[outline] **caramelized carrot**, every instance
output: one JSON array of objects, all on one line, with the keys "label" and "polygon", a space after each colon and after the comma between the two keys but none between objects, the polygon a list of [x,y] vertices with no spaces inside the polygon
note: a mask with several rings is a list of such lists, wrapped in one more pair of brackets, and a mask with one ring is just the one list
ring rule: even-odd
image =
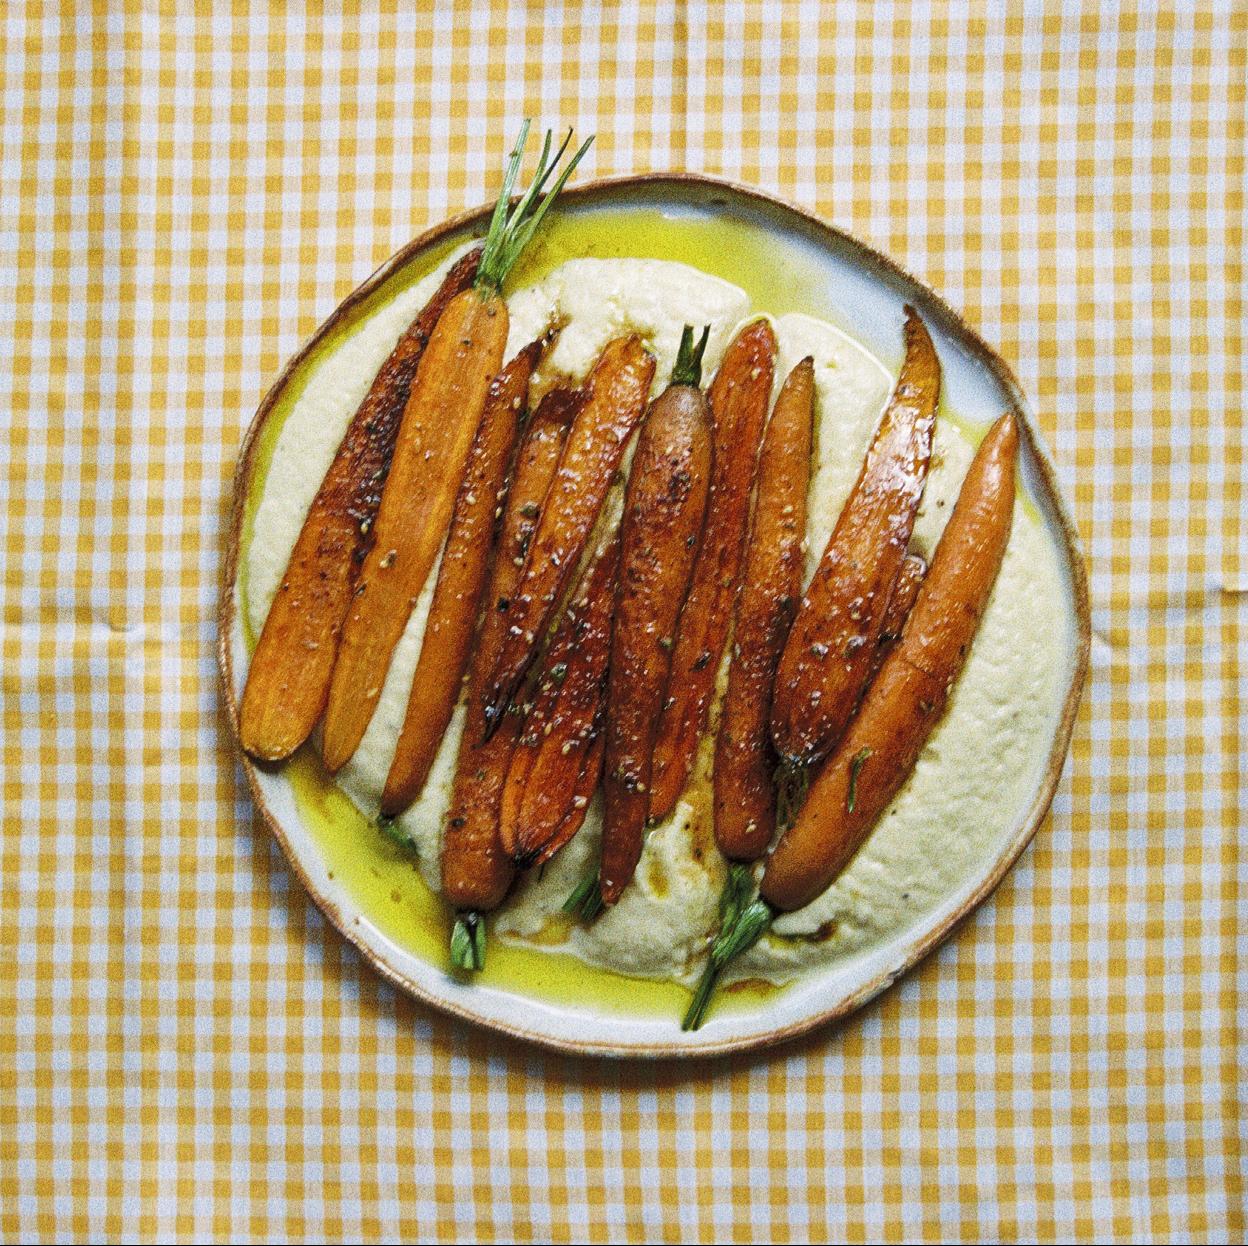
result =
[{"label": "caramelized carrot", "polygon": [[542,520],[527,553],[521,581],[507,611],[507,632],[491,678],[487,701],[487,732],[495,729],[533,661],[574,570],[578,564],[628,442],[644,410],[656,363],[635,335],[614,340],[605,347],[586,384],[587,399],[573,424]]},{"label": "caramelized carrot", "polygon": [[527,134],[527,122],[512,155],[473,287],[456,296],[441,315],[416,372],[374,527],[375,543],[365,559],[355,597],[344,626],[329,691],[322,753],[327,770],[335,773],[355,751],[373,715],[393,653],[443,540],[490,385],[501,364],[509,329],[509,315],[500,291],[503,281],[577,160],[572,161],[535,213],[528,212],[538,187],[548,174],[549,133],[534,184],[509,215],[507,209]]},{"label": "caramelized carrot", "polygon": [[863,691],[863,696],[870,686],[888,654],[900,640],[917,596],[927,572],[927,563],[920,555],[911,552],[903,560],[897,581],[885,612],[873,659]]},{"label": "caramelized carrot", "polygon": [[613,905],[632,877],[640,856],[650,796],[649,788],[657,721],[667,687],[677,623],[686,596],[704,518],[712,466],[713,442],[707,401],[698,387],[701,349],[692,350],[692,329],[686,329],[671,385],[651,406],[641,429],[628,484],[621,528],[621,548],[611,643],[604,773],[604,823],[599,880],[602,904]]},{"label": "caramelized carrot", "polygon": [[245,751],[264,761],[277,761],[289,756],[304,742],[324,710],[339,638],[389,467],[399,426],[416,370],[435,326],[450,301],[472,284],[482,252],[476,247],[453,265],[428,303],[396,343],[352,419],[309,510],[253,654],[241,705],[240,736]]},{"label": "caramelized carrot", "polygon": [[474,707],[479,719],[473,725],[478,736],[484,733],[483,693],[508,627],[507,612],[521,577],[524,560],[540,521],[571,427],[585,400],[581,390],[561,386],[548,390],[529,419],[516,460],[503,512],[481,633],[471,666],[479,695]]},{"label": "caramelized carrot", "polygon": [[669,691],[656,742],[649,816],[654,822],[670,815],[688,781],[709,714],[735,600],[749,516],[750,496],[773,383],[776,342],[770,323],[760,319],[741,330],[729,346],[708,395],[714,430],[715,458],[705,528],[672,656]]},{"label": "caramelized carrot", "polygon": [[334,773],[352,756],[373,714],[393,652],[445,536],[454,501],[491,382],[500,365],[508,331],[507,306],[497,294],[484,298],[474,289],[454,299],[438,324],[416,376],[375,525],[376,542],[364,561],[354,603],[348,615],[331,681],[322,753],[327,770]]},{"label": "caramelized carrot", "polygon": [[595,728],[593,742],[581,765],[570,808],[554,833],[533,859],[531,867],[539,867],[549,860],[574,837],[584,823],[592,797],[601,780],[605,750],[605,701],[600,719]]},{"label": "caramelized carrot", "polygon": [[769,844],[775,827],[774,753],[770,742],[769,721],[773,679],[801,590],[804,535],[812,449],[814,402],[813,359],[806,357],[791,371],[777,399],[761,449],[754,514],[738,599],[731,664],[716,745],[713,780],[715,837],[722,853],[731,860],[750,861],[760,856]]},{"label": "caramelized carrot", "polygon": [[543,662],[543,669],[511,760],[502,799],[499,836],[504,849],[522,869],[550,858],[580,826],[601,767],[601,744],[618,550],[617,537],[599,551],[583,578],[575,600],[564,613]]},{"label": "caramelized carrot", "polygon": [[803,597],[780,662],[774,691],[771,723],[772,737],[782,762],[785,814],[800,805],[809,768],[827,755],[841,737],[869,673],[887,606],[900,570],[926,480],[940,380],[940,366],[929,335],[914,310],[908,307],[905,328],[906,352],[897,385],[882,418],[857,481],[839,517],[811,583]]},{"label": "caramelized carrot", "polygon": [[924,746],[947,707],[949,695],[963,667],[998,574],[1010,534],[1014,505],[1017,426],[1008,413],[990,430],[970,466],[957,503],[919,591],[901,639],[889,653],[842,740],[817,779],[795,823],[783,835],[767,862],[757,898],[749,900],[754,886],[745,866],[732,865],[720,933],[713,943],[706,968],[682,1023],[686,1031],[700,1026],[716,984],[726,967],[764,934],[779,912],[800,908],[818,896],[845,867],[911,773]]},{"label": "caramelized carrot", "polygon": [[519,452],[503,515],[479,637],[470,661],[466,725],[461,739],[446,824],[441,866],[443,892],[451,905],[474,912],[496,907],[510,887],[514,869],[498,838],[499,804],[511,754],[519,730],[520,718],[510,714],[489,741],[483,744],[485,689],[506,630],[505,608],[519,582],[523,562],[556,471],[570,425],[581,403],[578,392],[557,388],[547,393],[530,419]]},{"label": "caramelized carrot", "polygon": [[549,339],[536,340],[518,354],[492,382],[456,501],[401,731],[381,799],[382,815],[394,816],[409,805],[423,787],[456,703],[478,615],[491,549],[496,516],[532,373]]},{"label": "caramelized carrot", "polygon": [[998,574],[1011,529],[1015,495],[1016,423],[1008,413],[993,427],[975,456],[899,643],[887,657],[848,731],[813,785],[810,797],[794,825],[783,835],[769,861],[761,885],[761,896],[777,910],[799,909],[822,892],[844,868],[911,773],[923,747],[945,711],[951,691],[963,667]]}]

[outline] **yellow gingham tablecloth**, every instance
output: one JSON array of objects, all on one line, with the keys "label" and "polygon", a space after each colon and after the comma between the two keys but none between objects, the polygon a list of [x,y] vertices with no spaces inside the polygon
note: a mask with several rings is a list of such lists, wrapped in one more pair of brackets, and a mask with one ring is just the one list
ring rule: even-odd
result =
[{"label": "yellow gingham tablecloth", "polygon": [[[0,845],[0,1228],[5,1240],[109,1237],[723,1240],[824,1238],[1243,1238],[1245,1216],[1245,740],[1244,197],[1248,9],[1241,3],[1196,6],[859,4],[489,3],[323,16],[293,8],[13,4],[0,13],[0,270],[8,328],[0,335],[3,838]],[[493,195],[505,148],[523,115],[598,135],[583,175],[672,168],[710,171],[781,193],[879,246],[941,291],[1010,361],[1036,406],[1089,555],[1095,637],[1091,678],[1051,818],[991,902],[940,952],[853,1020],[773,1053],[692,1065],[610,1064],[550,1056],[444,1019],[385,986],[309,903],[253,811],[223,728],[214,653],[222,526],[241,432],[284,360],[352,287],[423,226]]]}]

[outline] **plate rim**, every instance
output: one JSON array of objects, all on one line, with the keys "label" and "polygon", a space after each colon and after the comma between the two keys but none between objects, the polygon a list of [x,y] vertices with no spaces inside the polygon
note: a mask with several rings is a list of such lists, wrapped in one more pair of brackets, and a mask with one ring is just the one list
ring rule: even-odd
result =
[{"label": "plate rim", "polygon": [[243,767],[253,803],[306,893],[337,931],[382,978],[419,1001],[443,1013],[503,1035],[564,1054],[620,1058],[694,1058],[772,1048],[847,1017],[890,986],[953,934],[997,887],[1030,842],[1050,808],[1067,756],[1090,664],[1091,624],[1086,565],[1078,530],[1059,487],[1056,470],[1033,419],[1023,389],[1008,364],[940,294],[881,251],[803,207],[758,188],[706,174],[674,171],[600,177],[564,189],[561,204],[583,203],[606,193],[671,186],[725,192],[772,212],[780,211],[839,247],[851,249],[860,263],[897,283],[917,288],[1003,388],[1020,425],[1036,474],[1036,486],[1056,524],[1076,623],[1068,686],[1042,777],[1014,836],[1004,846],[994,864],[957,907],[908,944],[897,961],[839,1001],[798,1020],[756,1033],[697,1042],[576,1041],[483,1014],[426,988],[388,962],[309,875],[259,785],[258,764],[241,749],[231,639],[238,610],[237,582],[247,485],[253,472],[261,432],[292,377],[328,335],[392,276],[430,248],[489,220],[492,202],[464,211],[424,230],[389,257],[344,298],[292,355],[264,394],[242,440],[231,482],[231,500],[219,591],[217,658],[232,755]]}]

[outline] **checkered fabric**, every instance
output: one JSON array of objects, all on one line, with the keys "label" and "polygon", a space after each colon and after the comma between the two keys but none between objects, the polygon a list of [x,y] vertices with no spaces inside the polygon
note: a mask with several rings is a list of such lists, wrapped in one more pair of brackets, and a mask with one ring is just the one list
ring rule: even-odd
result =
[{"label": "checkered fabric", "polygon": [[[1248,518],[1244,469],[1246,6],[919,4],[915,3],[446,3],[331,16],[261,5],[7,3],[0,9],[0,281],[8,313],[0,341],[0,758],[0,1233],[7,1240],[90,1238],[755,1239],[1243,1239],[1246,1138],[1244,773]],[[214,651],[223,519],[242,430],[282,363],[349,290],[419,229],[493,194],[505,148],[523,115],[599,135],[581,175],[685,168],[726,175],[786,195],[885,250],[944,294],[1016,369],[1039,414],[1089,555],[1095,636],[1090,683],[1051,818],[993,899],[937,954],[858,1016],[773,1053],[689,1065],[613,1064],[550,1056],[436,1016],[385,986],[309,903],[253,812],[222,721]]]}]

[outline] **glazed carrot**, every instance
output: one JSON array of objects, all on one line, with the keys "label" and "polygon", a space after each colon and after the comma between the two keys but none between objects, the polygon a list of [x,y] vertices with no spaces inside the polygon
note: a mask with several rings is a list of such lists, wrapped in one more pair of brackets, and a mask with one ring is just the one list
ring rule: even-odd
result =
[{"label": "glazed carrot", "polygon": [[649,787],[657,722],[667,687],[676,627],[685,600],[703,526],[712,467],[713,439],[707,401],[698,387],[702,346],[693,349],[691,329],[686,328],[671,384],[650,407],[640,433],[628,484],[621,526],[621,547],[611,642],[604,772],[604,822],[599,880],[602,904],[613,905],[632,877],[640,856],[650,796]]},{"label": "glazed carrot", "polygon": [[532,663],[586,545],[630,437],[643,414],[656,362],[635,335],[612,340],[604,349],[586,384],[587,396],[569,434],[563,457],[538,529],[528,551],[519,587],[507,610],[507,633],[492,675],[487,701],[487,731],[494,730]]},{"label": "glazed carrot", "polygon": [[1014,506],[1017,427],[1008,413],[993,427],[975,456],[899,643],[887,657],[848,731],[820,774],[797,821],[780,839],[761,882],[761,896],[777,910],[800,908],[822,892],[843,869],[910,774],[923,747],[947,707],[950,692],[963,667],[996,579],[1010,534]]},{"label": "glazed carrot", "polygon": [[326,769],[334,773],[352,756],[373,714],[393,652],[445,536],[453,504],[492,379],[499,366],[508,331],[506,307],[499,296],[482,297],[474,290],[458,297],[443,315],[417,374],[375,525],[376,542],[365,559],[353,607],[349,611],[330,688],[322,750]]},{"label": "glazed carrot", "polygon": [[963,667],[998,574],[1010,534],[1015,498],[1015,463],[1018,435],[1014,418],[1007,414],[988,432],[967,473],[958,500],[915,601],[901,639],[889,653],[840,744],[819,775],[796,822],[784,833],[768,861],[757,898],[749,900],[753,882],[735,865],[737,887],[723,907],[725,918],[682,1026],[691,1030],[700,1026],[716,983],[728,964],[757,941],[779,913],[802,907],[820,894],[845,867],[911,773],[925,744],[945,711],[951,690]]},{"label": "glazed carrot", "polygon": [[929,335],[914,310],[907,307],[905,327],[906,353],[895,390],[882,418],[857,481],[839,517],[814,576],[803,597],[780,662],[774,691],[771,724],[773,741],[781,758],[782,822],[800,807],[811,766],[824,758],[840,739],[869,673],[886,610],[907,547],[926,480],[935,412],[940,390],[940,367]]},{"label": "glazed carrot", "polygon": [[800,595],[813,432],[814,374],[812,358],[806,357],[792,370],[782,387],[769,422],[760,455],[756,502],[737,604],[732,657],[717,739],[713,775],[715,836],[722,853],[731,860],[752,861],[765,852],[775,828],[774,756],[769,731],[771,692],[776,669]]},{"label": "glazed carrot", "polygon": [[543,669],[511,760],[503,795],[500,822],[500,841],[517,866],[526,868],[549,859],[579,828],[601,769],[601,744],[619,539],[614,537],[596,556],[583,578],[575,600],[564,613],[543,661]]},{"label": "glazed carrot", "polygon": [[492,382],[456,500],[402,728],[380,802],[384,816],[395,816],[410,804],[422,790],[457,700],[480,605],[491,549],[496,516],[532,373],[550,336],[522,349]]},{"label": "glazed carrot", "polygon": [[472,284],[482,252],[476,247],[453,265],[428,303],[396,343],[352,419],[309,510],[252,657],[240,715],[240,738],[246,751],[260,760],[277,761],[289,756],[304,742],[324,710],[339,638],[392,455],[400,421],[417,367],[436,324],[450,301]]},{"label": "glazed carrot", "polygon": [[520,727],[520,717],[510,714],[490,740],[484,744],[484,692],[506,630],[505,608],[519,582],[522,564],[556,471],[569,428],[582,400],[578,392],[560,388],[547,392],[529,421],[517,458],[504,511],[477,646],[470,659],[466,722],[460,745],[446,823],[441,866],[443,891],[450,903],[463,911],[456,963],[468,969],[483,955],[484,935],[481,912],[497,906],[509,889],[514,870],[498,839],[499,805],[512,749]]},{"label": "glazed carrot", "polygon": [[656,743],[649,817],[658,822],[670,815],[688,781],[708,719],[736,595],[749,517],[750,496],[773,383],[776,342],[770,323],[760,319],[741,330],[729,346],[708,395],[714,428],[715,458],[705,529],[673,650],[669,691]]},{"label": "glazed carrot", "polygon": [[480,638],[471,663],[472,679],[479,695],[474,708],[480,719],[474,724],[478,735],[484,732],[483,701],[484,688],[507,629],[507,611],[520,581],[525,557],[539,523],[571,426],[584,401],[584,392],[563,386],[548,390],[529,419],[518,452],[503,512]]},{"label": "glazed carrot", "polygon": [[593,794],[600,784],[605,753],[605,700],[599,722],[595,726],[593,742],[582,763],[569,811],[546,844],[538,853],[531,863],[532,867],[539,867],[549,860],[574,837],[584,823]]},{"label": "glazed carrot", "polygon": [[535,213],[528,209],[548,171],[549,132],[534,183],[511,213],[507,211],[527,132],[527,123],[513,152],[473,286],[454,298],[440,317],[415,375],[374,527],[375,542],[364,561],[354,600],[344,626],[330,687],[324,731],[323,757],[327,770],[335,773],[354,753],[375,710],[391,657],[443,541],[491,381],[501,365],[510,322],[500,287],[581,153],[570,163]]},{"label": "glazed carrot", "polygon": [[908,553],[903,560],[897,581],[885,612],[873,659],[862,696],[870,686],[887,656],[900,640],[917,596],[927,572],[927,562],[917,553]]}]

